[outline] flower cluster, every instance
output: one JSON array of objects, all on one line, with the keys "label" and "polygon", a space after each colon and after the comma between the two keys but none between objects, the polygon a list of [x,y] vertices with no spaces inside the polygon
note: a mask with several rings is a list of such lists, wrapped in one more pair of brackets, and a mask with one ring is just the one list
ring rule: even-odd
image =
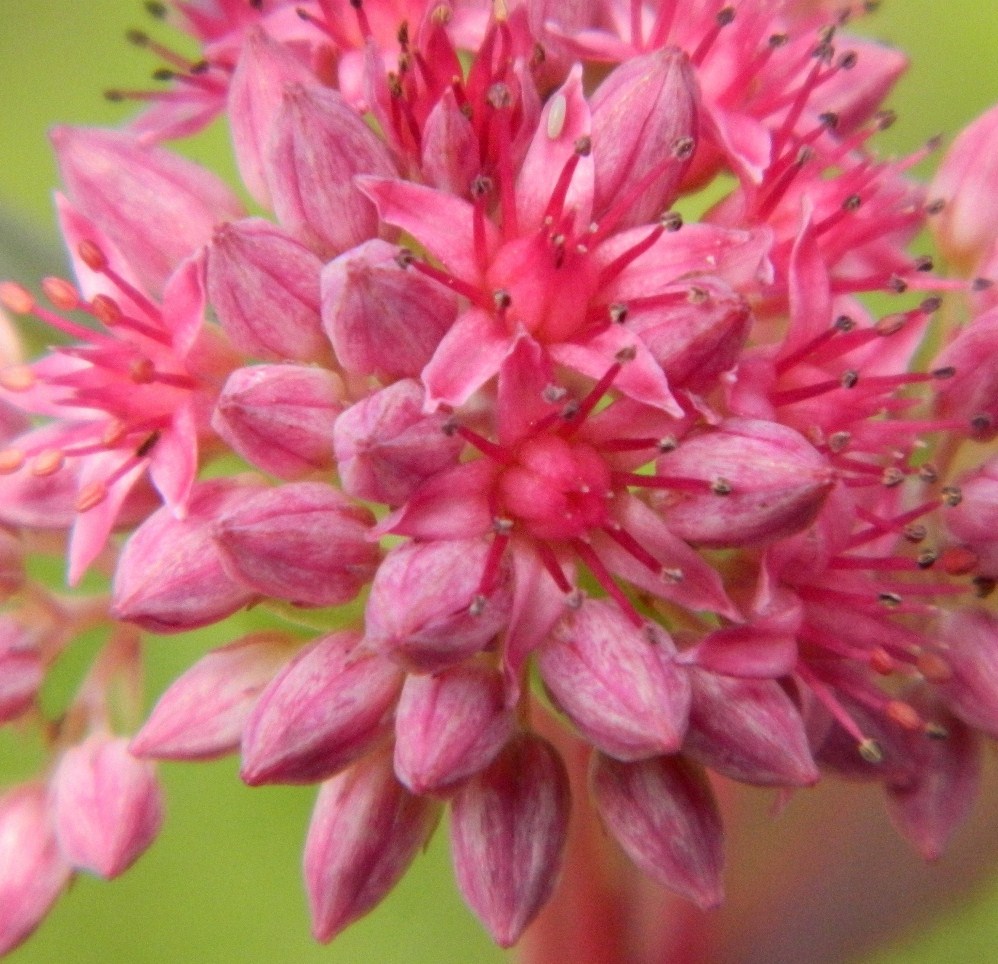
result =
[{"label": "flower cluster", "polygon": [[[154,841],[163,813],[154,760],[203,760],[238,751],[247,784],[319,784],[303,870],[316,939],[327,941],[379,902],[404,873],[447,810],[457,886],[497,943],[510,947],[557,890],[570,829],[592,807],[610,837],[643,873],[703,908],[722,901],[723,830],[715,790],[726,781],[779,789],[784,798],[830,774],[879,783],[896,829],[928,858],[939,854],[975,799],[982,736],[998,736],[998,617],[986,602],[998,578],[998,461],[986,449],[998,427],[998,220],[993,209],[998,113],[986,114],[957,139],[930,189],[908,177],[923,154],[882,161],[870,143],[894,118],[880,106],[906,65],[899,53],[846,32],[853,10],[804,0],[546,2],[542,0],[178,0],[147,6],[197,39],[202,57],[189,61],[145,32],[130,37],[162,60],[159,92],[109,92],[146,108],[120,130],[61,128],[52,133],[64,187],[56,206],[76,278],[0,286],[3,307],[49,326],[57,346],[29,363],[5,328],[0,388],[0,720],[37,733],[48,754],[43,773],[0,796],[0,952],[26,939],[76,872],[118,876]],[[167,634],[215,625],[222,641],[175,681],[140,723],[142,631]],[[193,132],[224,114],[253,213],[219,178],[161,146]],[[86,632],[104,640],[76,695],[55,709],[38,696],[48,673]],[[234,639],[224,620],[248,606],[264,605],[287,625]],[[69,591],[58,593],[28,574],[31,557],[65,552]],[[909,248],[926,226],[933,230],[950,275]]]}]

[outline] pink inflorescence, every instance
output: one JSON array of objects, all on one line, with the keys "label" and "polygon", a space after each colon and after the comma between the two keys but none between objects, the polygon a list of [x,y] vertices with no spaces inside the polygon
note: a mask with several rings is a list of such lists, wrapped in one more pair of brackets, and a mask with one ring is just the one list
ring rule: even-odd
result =
[{"label": "pink inflorescence", "polygon": [[[447,809],[457,885],[496,942],[510,947],[558,889],[571,822],[587,807],[642,872],[703,908],[723,900],[719,788],[735,782],[792,792],[835,774],[881,784],[896,829],[927,857],[939,855],[977,793],[981,737],[998,735],[998,618],[988,600],[998,578],[998,462],[983,445],[998,436],[998,224],[994,212],[998,119],[993,110],[958,137],[930,189],[908,175],[931,147],[896,161],[878,159],[871,142],[895,118],[881,105],[906,64],[900,53],[846,32],[852,11],[796,0],[597,2],[177,0],[148,6],[199,41],[202,57],[189,61],[143,31],[129,37],[162,60],[159,91],[110,91],[149,104],[120,130],[61,128],[52,133],[64,185],[57,204],[76,279],[0,285],[3,308],[47,324],[57,345],[31,362],[4,331],[0,394],[0,719],[38,730],[49,756],[44,772],[0,797],[0,952],[29,936],[75,873],[121,874],[154,840],[163,813],[153,760],[203,760],[238,751],[247,784],[320,783],[303,866],[315,937],[325,942],[376,905],[400,879]],[[279,623],[209,651],[167,689],[141,725],[141,634],[196,630],[262,603]],[[250,216],[228,186],[160,144],[192,132],[224,113],[245,187],[264,216]],[[107,639],[76,695],[56,710],[38,699],[46,674],[85,632]],[[66,551],[71,591],[59,594],[25,574],[30,555]],[[909,247],[928,225],[950,274]],[[111,579],[109,594],[74,588],[92,572]]]}]

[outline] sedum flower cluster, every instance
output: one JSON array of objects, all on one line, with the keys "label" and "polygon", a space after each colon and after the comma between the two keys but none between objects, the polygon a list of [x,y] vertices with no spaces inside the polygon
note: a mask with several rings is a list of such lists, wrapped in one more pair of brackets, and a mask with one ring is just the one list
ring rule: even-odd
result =
[{"label": "sedum flower cluster", "polygon": [[[731,782],[778,789],[782,802],[826,776],[877,782],[897,831],[928,858],[939,854],[976,796],[982,738],[998,735],[998,619],[988,601],[998,572],[998,380],[998,194],[998,112],[988,113],[957,138],[930,188],[909,176],[928,151],[885,161],[872,144],[894,116],[881,106],[906,64],[900,53],[847,32],[865,7],[801,0],[551,2],[547,0],[179,0],[146,6],[197,40],[201,58],[189,60],[147,32],[130,36],[161,59],[158,92],[110,91],[145,108],[120,129],[58,128],[51,134],[63,180],[56,207],[75,278],[3,283],[0,391],[0,721],[38,739],[47,751],[41,773],[0,796],[0,952],[19,945],[78,872],[117,877],[154,841],[163,816],[155,760],[199,761],[238,752],[246,784],[315,784],[318,792],[303,857],[314,936],[326,942],[376,905],[399,880],[447,811],[456,886],[495,941],[510,947],[559,888],[569,829],[597,814],[599,847],[620,849],[640,871],[702,908],[722,901],[723,827],[715,793]],[[146,638],[210,626],[219,643],[172,683],[142,723],[141,657]],[[228,125],[246,196],[164,146],[222,116]],[[85,635],[102,643],[78,690],[63,706],[39,699],[48,674]],[[54,348],[27,362],[8,319],[17,314],[47,326]],[[239,636],[225,620],[246,607],[263,606],[285,627]],[[65,554],[67,590],[35,579],[35,558]],[[912,246],[931,228],[948,271]],[[591,871],[575,861],[560,888]]]}]

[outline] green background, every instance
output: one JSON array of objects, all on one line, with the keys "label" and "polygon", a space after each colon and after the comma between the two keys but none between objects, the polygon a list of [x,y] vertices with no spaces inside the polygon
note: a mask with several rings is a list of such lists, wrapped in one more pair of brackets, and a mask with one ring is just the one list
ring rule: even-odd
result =
[{"label": "green background", "polygon": [[[170,815],[159,843],[123,879],[109,885],[82,876],[35,937],[9,959],[16,964],[111,962],[350,962],[487,964],[503,960],[455,895],[443,832],[385,904],[326,948],[310,941],[299,872],[300,849],[313,795],[311,789],[245,789],[239,782],[233,760],[210,765],[164,767]],[[115,123],[127,112],[102,100],[103,87],[145,87],[153,59],[123,41],[124,29],[146,21],[140,3],[124,0],[0,0],[0,272],[31,283],[42,274],[63,271],[50,208],[55,171],[44,134],[51,123]],[[907,151],[936,133],[951,134],[998,97],[998,7],[993,0],[894,0],[868,22],[867,30],[906,49],[913,58],[913,68],[890,103],[901,115],[898,124],[880,139],[883,152]],[[998,961],[998,880],[982,886],[973,902],[950,909],[937,924],[869,960],[870,964]],[[157,641],[151,646],[150,690],[157,693],[206,646],[205,638],[195,636]],[[225,135],[217,131],[198,138],[184,150],[228,175],[233,171]],[[9,733],[0,733],[0,775],[13,780],[26,764]],[[992,792],[978,804],[978,822],[998,811],[998,794]],[[924,903],[911,905],[913,927],[925,910]],[[833,899],[850,900],[848,891]]]}]

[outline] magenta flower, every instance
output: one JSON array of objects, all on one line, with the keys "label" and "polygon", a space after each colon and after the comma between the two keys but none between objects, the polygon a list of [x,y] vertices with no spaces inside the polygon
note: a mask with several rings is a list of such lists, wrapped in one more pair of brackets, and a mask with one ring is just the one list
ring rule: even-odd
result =
[{"label": "magenta flower", "polygon": [[[978,794],[983,741],[998,734],[998,623],[985,602],[998,580],[996,430],[998,310],[988,282],[947,276],[909,246],[932,218],[942,252],[965,277],[989,271],[998,258],[998,230],[977,196],[993,182],[990,113],[959,137],[929,193],[908,176],[921,154],[880,162],[870,140],[893,119],[880,106],[906,62],[898,52],[844,35],[836,13],[820,2],[654,3],[190,2],[164,10],[200,43],[204,60],[190,63],[144,33],[132,38],[168,62],[170,85],[126,132],[61,128],[53,135],[66,192],[58,207],[77,280],[44,279],[45,306],[22,284],[2,284],[3,306],[46,323],[61,339],[42,360],[26,364],[11,343],[0,378],[0,721],[37,729],[48,767],[0,799],[0,952],[26,939],[76,871],[117,877],[154,841],[163,813],[153,760],[198,761],[237,752],[245,784],[320,784],[302,862],[314,937],[328,942],[394,888],[446,813],[460,894],[500,947],[522,944],[529,962],[685,960],[719,928],[699,912],[725,900],[726,834],[738,832],[737,787],[773,787],[788,810],[795,792],[840,777],[877,785],[896,831],[927,859],[941,854]],[[167,688],[140,726],[140,637],[217,626],[218,642]],[[214,176],[151,142],[189,134],[224,111],[253,218]],[[55,661],[94,629],[107,641],[57,719],[39,694]],[[71,587],[91,568],[109,576],[109,593],[58,595],[30,577],[32,556],[64,538]],[[247,633],[227,619],[256,605],[287,626]],[[892,300],[880,315],[862,297],[872,291]]]}]

